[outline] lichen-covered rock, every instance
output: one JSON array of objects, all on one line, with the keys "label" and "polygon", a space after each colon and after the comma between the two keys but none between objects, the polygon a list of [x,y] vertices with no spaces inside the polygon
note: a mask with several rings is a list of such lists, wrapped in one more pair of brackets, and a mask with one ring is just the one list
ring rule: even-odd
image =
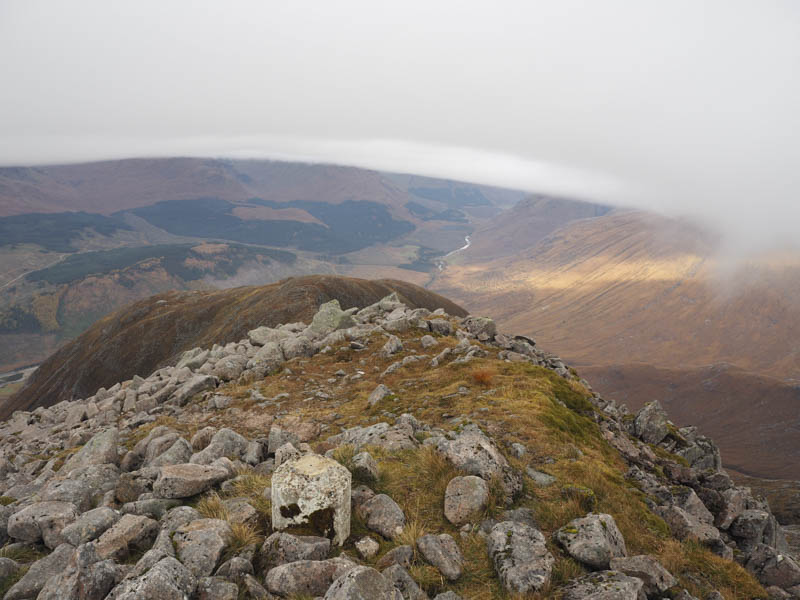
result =
[{"label": "lichen-covered rock", "polygon": [[320,561],[302,560],[280,565],[270,570],[265,577],[265,586],[270,593],[283,597],[311,596],[312,597],[323,596],[334,581],[351,570],[357,567],[356,563],[346,558],[341,557]]},{"label": "lichen-covered rock", "polygon": [[62,469],[57,476],[50,480],[41,491],[41,501],[60,501],[74,504],[79,512],[84,512],[99,504],[104,494],[110,490],[114,489],[120,476],[119,470],[114,464],[100,464],[81,467],[68,472]]},{"label": "lichen-covered rock", "polygon": [[191,456],[189,462],[195,464],[208,465],[220,458],[225,457],[229,458],[234,457],[241,459],[246,453],[248,445],[248,440],[243,436],[227,428],[222,428],[214,434],[209,444],[201,451]]},{"label": "lichen-covered rock", "polygon": [[63,529],[77,518],[78,512],[73,504],[64,502],[50,501],[34,503],[11,515],[8,520],[7,531],[9,536],[20,541],[35,543],[41,540],[49,548],[54,549],[65,541],[62,535]]},{"label": "lichen-covered rock", "polygon": [[116,511],[107,507],[100,507],[84,513],[77,518],[74,522],[66,526],[61,533],[65,541],[77,547],[81,544],[97,539],[101,534],[111,527],[120,519],[121,515]]},{"label": "lichen-covered rock", "polygon": [[76,548],[66,543],[58,546],[48,555],[33,563],[23,577],[7,591],[2,600],[26,600],[35,598],[44,587],[48,580],[62,572]]},{"label": "lichen-covered rock", "polygon": [[443,439],[438,443],[437,448],[454,466],[461,470],[489,481],[494,477],[500,478],[507,496],[513,497],[522,490],[522,479],[519,473],[515,472],[495,444],[476,426],[468,426],[453,440]]},{"label": "lichen-covered rock", "polygon": [[632,577],[613,571],[601,571],[578,578],[562,589],[563,600],[645,600],[643,589],[644,584],[640,579]]},{"label": "lichen-covered rock", "polygon": [[469,522],[470,518],[486,508],[489,496],[489,487],[485,480],[477,476],[470,475],[454,477],[447,485],[444,498],[444,515],[454,525],[459,526]]},{"label": "lichen-covered rock", "polygon": [[261,568],[266,571],[280,565],[301,560],[323,560],[327,558],[330,550],[331,542],[327,538],[315,536],[297,536],[282,532],[275,532],[266,539],[262,545],[260,554],[261,560]]},{"label": "lichen-covered rock", "polygon": [[403,596],[386,577],[371,567],[360,566],[351,570],[334,581],[324,596],[324,600],[402,600]]},{"label": "lichen-covered rock", "polygon": [[658,597],[678,583],[677,579],[671,574],[654,558],[648,554],[622,558],[615,558],[610,561],[610,568],[614,571],[619,571],[629,576],[641,579],[644,584],[644,591],[648,597]]},{"label": "lichen-covered rock", "polygon": [[526,594],[538,591],[548,583],[555,559],[546,547],[546,540],[540,531],[522,523],[507,521],[494,526],[486,539],[488,552],[500,580],[510,593]]},{"label": "lichen-covered rock", "polygon": [[459,547],[455,541],[450,535],[446,534],[433,535],[429,534],[421,537],[417,540],[417,546],[424,559],[439,570],[445,578],[451,581],[456,581],[461,577],[463,570],[463,566],[464,560]]},{"label": "lichen-covered rock", "polygon": [[184,600],[192,595],[197,586],[197,581],[190,571],[176,559],[171,557],[164,557],[145,573],[137,577],[125,581],[113,589],[107,600]]},{"label": "lichen-covered rock", "polygon": [[239,589],[237,585],[230,581],[226,581],[219,577],[205,577],[199,580],[196,592],[197,600],[238,600],[239,596]]},{"label": "lichen-covered rock", "polygon": [[220,559],[232,536],[232,531],[227,522],[219,519],[200,519],[182,526],[176,530],[172,538],[178,557],[184,566],[196,577],[205,577],[213,573]]},{"label": "lichen-covered rock", "polygon": [[608,569],[611,558],[626,557],[627,553],[625,542],[611,515],[590,513],[585,517],[572,520],[569,524],[556,531],[555,538],[570,556],[582,563],[596,569]]},{"label": "lichen-covered rock", "polygon": [[394,564],[382,571],[382,575],[400,592],[404,600],[428,600],[428,596],[419,586],[404,567],[398,564]]},{"label": "lichen-covered rock", "polygon": [[364,481],[376,481],[380,473],[378,464],[369,452],[364,451],[354,455],[352,462],[352,472],[355,477]]},{"label": "lichen-covered rock", "polygon": [[334,331],[349,328],[355,326],[356,322],[350,314],[342,310],[338,300],[335,299],[320,305],[318,312],[314,316],[309,329],[314,338],[321,338]]},{"label": "lichen-covered rock", "polygon": [[659,444],[669,433],[667,415],[657,400],[645,405],[637,414],[633,423],[633,433],[643,441],[650,444]]},{"label": "lichen-covered rock", "polygon": [[121,569],[111,560],[100,560],[91,544],[78,547],[73,553],[61,572],[49,579],[37,597],[37,600],[101,600],[106,597],[121,576]]},{"label": "lichen-covered rock", "polygon": [[379,384],[370,394],[367,401],[368,406],[372,407],[385,398],[392,396],[393,392],[384,384]]},{"label": "lichen-covered rock", "polygon": [[158,521],[142,516],[128,514],[122,516],[113,526],[105,531],[96,542],[96,550],[99,557],[103,559],[110,558],[121,561],[133,552],[146,550],[151,547],[159,529]]},{"label": "lichen-covered rock", "polygon": [[385,494],[380,494],[371,498],[357,507],[357,513],[364,521],[367,528],[378,533],[388,539],[393,539],[401,533],[405,525],[406,521],[405,516],[402,510],[392,498]]},{"label": "lichen-covered rock", "polygon": [[463,325],[469,333],[475,336],[480,341],[486,342],[494,339],[497,331],[495,322],[491,319],[486,317],[468,316],[463,320]]},{"label": "lichen-covered rock", "polygon": [[118,449],[119,439],[119,431],[115,428],[109,428],[94,435],[78,452],[71,456],[63,466],[62,471],[66,473],[78,468],[91,465],[110,464],[119,465]]},{"label": "lichen-covered rock", "polygon": [[379,559],[376,564],[376,568],[382,570],[394,564],[398,564],[406,568],[410,568],[414,554],[414,549],[408,545],[401,545],[390,550]]},{"label": "lichen-covered rock", "polygon": [[188,498],[206,491],[225,480],[229,478],[229,473],[223,468],[210,465],[204,465],[187,463],[178,465],[170,465],[161,467],[158,477],[154,483],[153,490],[156,496],[160,498]]},{"label": "lichen-covered rock", "polygon": [[307,454],[301,457],[289,460],[277,468],[272,478],[271,494],[272,508],[272,524],[274,529],[280,530],[292,525],[310,523],[324,534],[333,533],[333,543],[342,545],[350,532],[351,489],[351,473],[336,461],[314,454]]}]

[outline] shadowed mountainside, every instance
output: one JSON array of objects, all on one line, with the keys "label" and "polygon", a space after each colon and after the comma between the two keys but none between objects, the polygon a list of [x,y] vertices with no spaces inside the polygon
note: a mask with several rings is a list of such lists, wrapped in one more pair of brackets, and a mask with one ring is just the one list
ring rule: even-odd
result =
[{"label": "shadowed mountainside", "polygon": [[270,326],[311,319],[320,304],[337,298],[343,308],[364,307],[396,291],[408,306],[433,310],[442,307],[451,315],[466,316],[464,309],[443,297],[412,284],[397,280],[369,280],[331,276],[308,276],[287,279],[267,286],[237,288],[218,291],[169,292],[135,303],[104,318],[46,360],[32,376],[27,386],[11,398],[0,410],[0,418],[7,418],[14,410],[50,406],[63,400],[91,395],[98,389],[139,374],[152,372],[161,366],[174,362],[180,353],[197,346],[204,347],[240,340],[252,329],[264,325]]},{"label": "shadowed mountainside", "polygon": [[726,467],[743,473],[771,478],[800,479],[800,446],[797,441],[800,434],[800,417],[796,408],[800,405],[800,385],[789,384],[781,380],[752,373],[727,365],[717,365],[693,369],[665,369],[641,364],[637,365],[580,367],[579,371],[601,394],[626,404],[632,410],[638,410],[647,402],[658,399],[678,426],[695,425],[714,438],[722,450]]}]

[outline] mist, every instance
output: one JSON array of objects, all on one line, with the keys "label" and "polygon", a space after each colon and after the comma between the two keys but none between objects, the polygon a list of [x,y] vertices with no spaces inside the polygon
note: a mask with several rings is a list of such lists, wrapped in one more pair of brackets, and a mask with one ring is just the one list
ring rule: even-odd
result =
[{"label": "mist", "polygon": [[334,3],[242,1],[223,2],[86,0],[65,3],[34,0],[4,0],[0,5],[0,164],[17,166],[150,156],[201,156],[281,159],[331,163],[444,177],[635,207],[691,218],[720,230],[730,252],[740,254],[800,243],[796,230],[800,216],[800,4],[793,1],[578,1],[390,3],[348,0]]}]

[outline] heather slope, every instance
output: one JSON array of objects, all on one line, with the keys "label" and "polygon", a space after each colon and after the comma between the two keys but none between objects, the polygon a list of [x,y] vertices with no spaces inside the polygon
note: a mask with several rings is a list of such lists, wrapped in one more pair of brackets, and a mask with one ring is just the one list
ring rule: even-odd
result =
[{"label": "heather slope", "polygon": [[34,374],[26,387],[8,401],[0,414],[6,417],[17,409],[51,405],[70,398],[90,395],[98,389],[139,373],[148,373],[174,360],[181,352],[197,346],[211,346],[241,339],[247,331],[261,325],[275,325],[309,319],[321,303],[336,297],[345,308],[369,305],[395,290],[411,306],[432,309],[442,307],[452,314],[465,315],[465,311],[447,299],[412,284],[396,280],[365,280],[333,276],[308,276],[287,279],[265,286],[247,287],[216,291],[169,292],[142,300],[101,319],[88,330],[47,359]]}]

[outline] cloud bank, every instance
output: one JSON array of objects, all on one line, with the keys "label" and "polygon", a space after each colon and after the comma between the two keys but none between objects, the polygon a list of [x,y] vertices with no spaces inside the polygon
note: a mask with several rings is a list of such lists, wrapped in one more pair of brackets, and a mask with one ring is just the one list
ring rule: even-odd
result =
[{"label": "cloud bank", "polygon": [[435,2],[390,3],[349,0],[332,3],[233,0],[229,2],[82,0],[64,4],[34,0],[5,0],[0,6],[0,165],[22,165],[142,156],[193,155],[307,160],[419,173],[571,196],[689,216],[720,228],[739,250],[799,242],[800,201],[800,5],[792,0],[623,1]]}]

